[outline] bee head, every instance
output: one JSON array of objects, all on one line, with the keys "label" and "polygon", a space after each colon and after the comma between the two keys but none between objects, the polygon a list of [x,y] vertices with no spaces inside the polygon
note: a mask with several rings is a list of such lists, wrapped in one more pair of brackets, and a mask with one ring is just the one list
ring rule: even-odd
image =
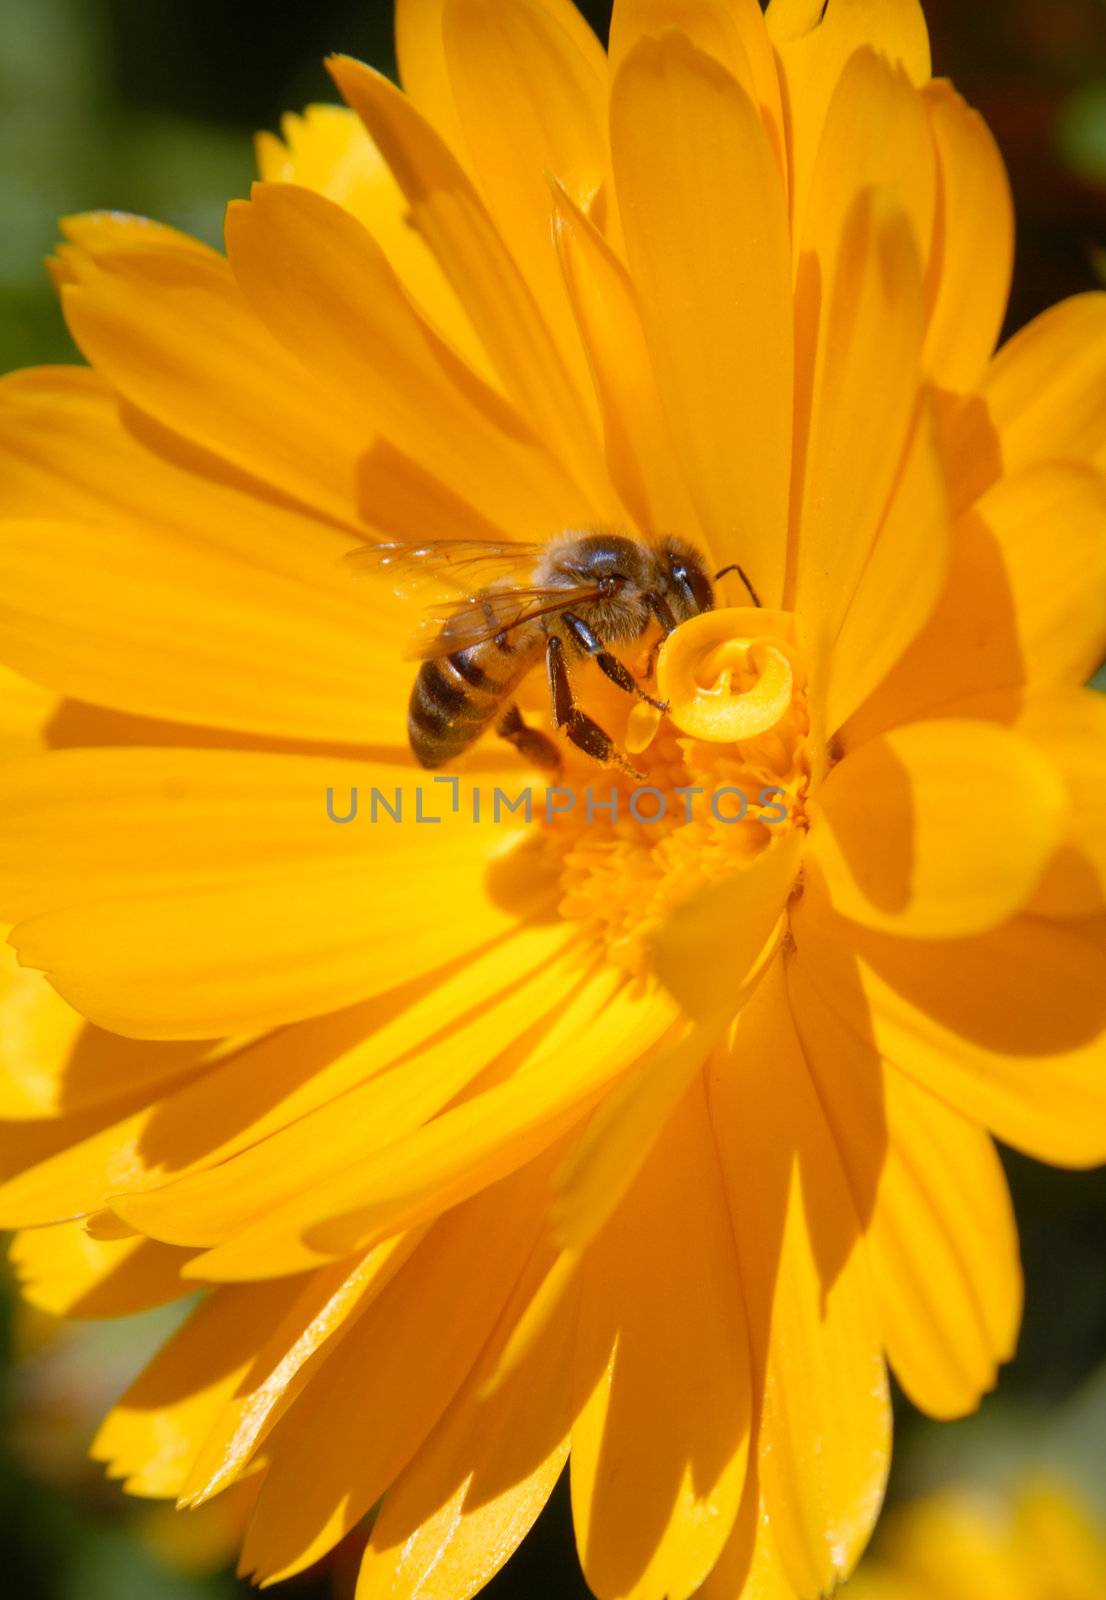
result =
[{"label": "bee head", "polygon": [[661,560],[667,581],[665,586],[670,607],[678,622],[714,608],[714,590],[707,568],[702,557],[694,547],[676,538],[668,538],[662,547]]}]

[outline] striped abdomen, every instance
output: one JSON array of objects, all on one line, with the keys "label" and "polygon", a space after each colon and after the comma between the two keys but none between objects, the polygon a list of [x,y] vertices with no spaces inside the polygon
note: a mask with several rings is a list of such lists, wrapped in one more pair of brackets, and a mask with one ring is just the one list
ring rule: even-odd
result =
[{"label": "striped abdomen", "polygon": [[408,731],[412,752],[423,767],[436,768],[459,756],[483,734],[537,660],[543,646],[543,635],[539,632],[524,639],[517,634],[508,639],[504,635],[424,662],[418,673],[409,702]]}]

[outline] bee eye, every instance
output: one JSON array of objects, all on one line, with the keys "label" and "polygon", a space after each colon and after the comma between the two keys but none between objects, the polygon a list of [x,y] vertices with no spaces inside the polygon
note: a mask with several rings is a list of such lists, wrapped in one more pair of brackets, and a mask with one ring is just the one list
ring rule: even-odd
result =
[{"label": "bee eye", "polygon": [[711,609],[713,602],[713,593],[703,574],[693,565],[674,552],[669,559],[669,569],[673,583],[683,596],[692,613],[705,611]]}]

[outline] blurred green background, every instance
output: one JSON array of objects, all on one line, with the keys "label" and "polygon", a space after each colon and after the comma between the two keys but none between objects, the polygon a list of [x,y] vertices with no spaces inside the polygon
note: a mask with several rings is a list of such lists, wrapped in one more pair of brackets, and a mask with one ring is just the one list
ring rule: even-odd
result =
[{"label": "blurred green background", "polygon": [[[0,368],[75,358],[42,267],[64,212],[105,207],[150,214],[218,243],[225,200],[246,193],[252,176],[251,133],[312,100],[334,98],[320,59],[337,48],[393,69],[389,0],[0,0]],[[0,1459],[0,1565],[7,1593],[31,1600],[219,1600],[244,1592],[221,1564],[226,1534],[214,1521],[202,1528],[125,1499],[83,1460],[96,1420],[163,1336],[177,1312],[59,1332],[21,1314],[4,1303],[5,1371]],[[1106,0],[1005,0],[983,5],[928,0],[936,72],[951,76],[991,123],[1010,167],[1018,210],[1020,247],[1008,333],[1055,300],[1106,282]],[[1010,1157],[1027,1280],[1027,1314],[1019,1355],[977,1419],[940,1429],[900,1405],[892,1496],[907,1495],[952,1475],[1001,1476],[1024,1462],[1065,1470],[1106,1510],[1106,1174],[1059,1174]],[[489,1591],[494,1600],[583,1597],[562,1491],[520,1557]],[[351,1592],[352,1565],[339,1557],[336,1572],[290,1586],[299,1597]],[[597,29],[606,27],[609,5],[582,5]]]}]

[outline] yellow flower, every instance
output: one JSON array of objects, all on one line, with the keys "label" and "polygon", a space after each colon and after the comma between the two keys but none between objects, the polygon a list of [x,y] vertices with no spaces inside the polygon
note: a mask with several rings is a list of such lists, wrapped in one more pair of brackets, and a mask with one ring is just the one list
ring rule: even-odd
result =
[{"label": "yellow flower", "polygon": [[[525,1536],[570,1456],[573,1512],[585,1575],[600,1600],[819,1594],[853,1566],[879,1509],[890,1447],[887,1360],[915,1403],[939,1417],[971,1410],[1015,1345],[1021,1287],[1010,1203],[990,1134],[1059,1164],[1106,1156],[1106,705],[1081,688],[1106,645],[1106,296],[1062,305],[992,358],[1009,284],[1013,231],[1005,176],[986,128],[931,68],[916,0],[750,0],[619,0],[608,60],[567,0],[399,0],[402,93],[356,61],[330,64],[350,109],[316,108],[260,143],[263,184],[228,213],[226,258],[156,224],[107,213],[69,220],[55,269],[69,326],[91,369],[17,373],[0,387],[0,657],[61,697],[39,754],[9,762],[1,782],[0,907],[21,958],[90,1021],[84,1032],[34,973],[17,981],[57,1035],[17,1044],[1,1110],[12,1175],[0,1197],[28,1293],[55,1312],[109,1315],[213,1285],[202,1306],[107,1419],[94,1450],[134,1493],[199,1503],[250,1474],[261,1478],[242,1566],[265,1579],[303,1570],[378,1504],[358,1599],[461,1600],[481,1587]],[[665,718],[579,670],[580,698],[648,778],[649,798],[573,751],[554,805],[488,818],[494,788],[517,794],[526,766],[489,739],[448,788],[418,774],[404,740],[411,605],[351,578],[341,559],[359,537],[545,539],[576,528],[678,535],[734,574],[719,580],[718,609],[676,631],[659,656]],[[547,717],[539,684],[523,696],[531,721]]]},{"label": "yellow flower", "polygon": [[1004,1494],[970,1485],[951,1487],[889,1515],[878,1558],[867,1561],[845,1591],[850,1600],[1099,1600],[1106,1591],[1106,1541],[1100,1520],[1060,1479],[1042,1478],[1025,1482]]}]

